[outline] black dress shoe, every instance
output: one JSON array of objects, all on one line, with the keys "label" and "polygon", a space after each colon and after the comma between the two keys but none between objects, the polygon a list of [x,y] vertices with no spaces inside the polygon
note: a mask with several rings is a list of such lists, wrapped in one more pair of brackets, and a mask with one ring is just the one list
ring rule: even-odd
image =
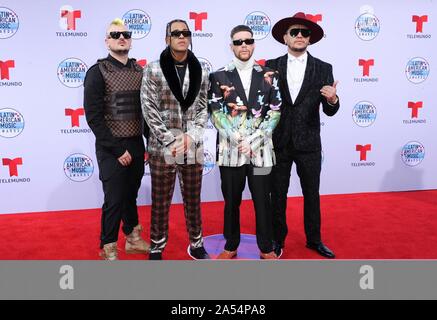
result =
[{"label": "black dress shoe", "polygon": [[314,250],[320,254],[320,255],[330,259],[334,259],[335,258],[335,254],[327,247],[322,243],[316,244],[307,243],[306,247],[310,249]]},{"label": "black dress shoe", "polygon": [[273,250],[279,259],[282,256],[283,252],[283,247],[284,247],[283,243],[277,242],[278,241],[273,241]]},{"label": "black dress shoe", "polygon": [[162,252],[152,252],[150,253],[149,254],[149,260],[162,260]]},{"label": "black dress shoe", "polygon": [[197,260],[210,259],[210,257],[208,253],[206,251],[203,246],[202,247],[196,248],[194,248],[194,249],[190,247],[189,252],[190,256],[195,259]]}]

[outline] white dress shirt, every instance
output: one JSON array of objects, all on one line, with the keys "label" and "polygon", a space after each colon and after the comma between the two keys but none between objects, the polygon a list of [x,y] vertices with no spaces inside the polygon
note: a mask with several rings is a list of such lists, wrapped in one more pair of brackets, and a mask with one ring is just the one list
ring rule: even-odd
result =
[{"label": "white dress shirt", "polygon": [[296,58],[288,52],[287,73],[287,80],[292,101],[294,103],[298,95],[302,85],[305,73],[307,63],[307,59],[308,55],[306,51],[304,54]]},{"label": "white dress shirt", "polygon": [[242,61],[235,57],[234,57],[233,61],[241,80],[246,96],[247,100],[249,99],[249,95],[252,77],[252,72],[253,66],[255,61],[253,57],[251,58],[247,61]]}]

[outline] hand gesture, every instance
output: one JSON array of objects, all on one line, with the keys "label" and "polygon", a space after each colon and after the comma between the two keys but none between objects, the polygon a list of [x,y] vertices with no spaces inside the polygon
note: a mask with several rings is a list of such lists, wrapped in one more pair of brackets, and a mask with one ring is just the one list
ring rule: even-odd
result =
[{"label": "hand gesture", "polygon": [[338,98],[336,94],[336,87],[338,83],[338,81],[334,81],[333,85],[331,86],[327,85],[323,86],[321,90],[320,91],[322,95],[323,96],[327,99],[328,103],[332,104],[336,104],[338,102]]}]

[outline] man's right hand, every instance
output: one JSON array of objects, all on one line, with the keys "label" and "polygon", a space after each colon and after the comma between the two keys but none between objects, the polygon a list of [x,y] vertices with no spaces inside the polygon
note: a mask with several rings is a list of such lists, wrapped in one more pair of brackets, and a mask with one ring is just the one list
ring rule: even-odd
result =
[{"label": "man's right hand", "polygon": [[118,158],[118,160],[122,166],[127,166],[131,164],[132,160],[132,158],[129,152],[126,149],[126,151],[123,155]]},{"label": "man's right hand", "polygon": [[239,152],[240,152],[246,155],[246,156],[250,156],[252,151],[251,148],[250,144],[245,140],[243,140],[238,144],[238,148]]},{"label": "man's right hand", "polygon": [[187,153],[191,147],[191,146],[193,142],[192,138],[188,135],[186,134],[182,134],[178,136],[177,136],[175,141],[169,146],[173,156],[176,157]]},{"label": "man's right hand", "polygon": [[173,157],[175,157],[181,154],[183,154],[184,150],[184,143],[183,136],[182,134],[178,136],[177,135],[175,141],[173,142],[168,146],[170,150]]}]

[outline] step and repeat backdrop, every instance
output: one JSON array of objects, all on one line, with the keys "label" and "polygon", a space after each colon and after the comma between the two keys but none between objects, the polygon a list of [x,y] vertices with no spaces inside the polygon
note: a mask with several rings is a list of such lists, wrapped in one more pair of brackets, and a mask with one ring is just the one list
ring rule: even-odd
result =
[{"label": "step and repeat backdrop", "polygon": [[[116,1],[0,0],[0,214],[93,208],[101,206],[103,197],[95,155],[94,137],[85,120],[83,105],[83,83],[86,70],[100,58],[108,54],[104,43],[106,26],[116,17],[122,18],[133,33],[133,47],[130,54],[143,65],[158,58],[165,45],[165,23],[175,18],[185,19],[193,33],[193,52],[214,71],[232,60],[229,32],[235,25],[246,24],[253,29],[256,42],[255,57],[259,62],[285,54],[287,49],[272,38],[271,29],[278,20],[302,11],[311,19],[321,25],[326,37],[309,49],[310,54],[332,64],[341,102],[340,112],[334,117],[321,116],[321,128],[323,145],[322,194],[328,194],[433,189],[437,188],[437,108],[435,95],[437,83],[433,67],[437,64],[435,50],[437,3],[432,1],[382,1],[369,3],[361,1],[294,1],[226,0],[218,2],[194,0],[178,1]],[[222,201],[219,171],[215,163],[215,130],[209,122],[205,135],[205,158],[202,201]],[[150,204],[150,174],[147,166],[139,197],[139,204]],[[301,194],[298,178],[294,170],[289,196]],[[178,188],[173,202],[182,202]],[[244,198],[251,198],[246,189]]]}]

